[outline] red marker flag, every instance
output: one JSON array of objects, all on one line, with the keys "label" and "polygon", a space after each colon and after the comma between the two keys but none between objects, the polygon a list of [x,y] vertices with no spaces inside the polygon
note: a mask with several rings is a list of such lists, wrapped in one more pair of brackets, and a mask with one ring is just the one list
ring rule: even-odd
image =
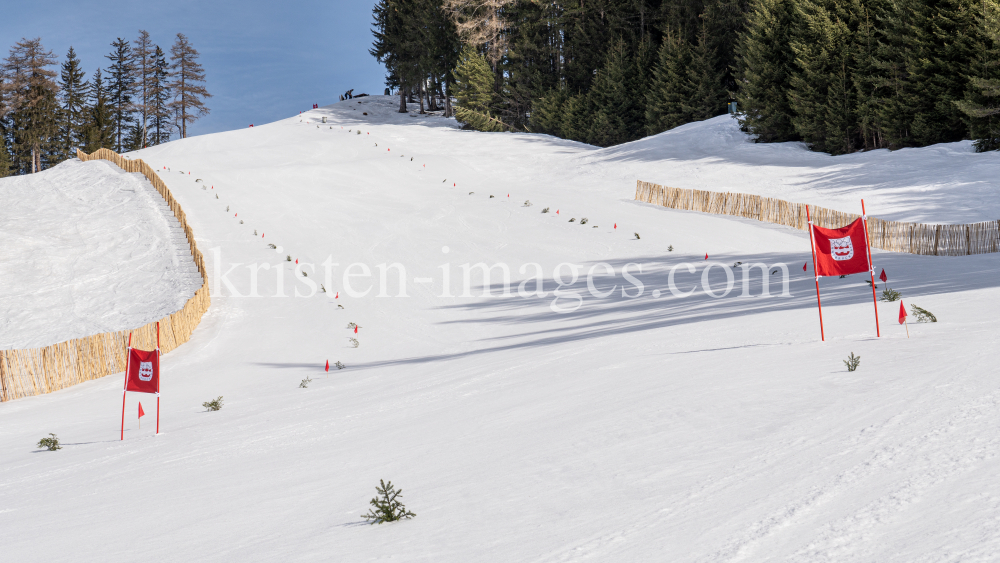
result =
[{"label": "red marker flag", "polygon": [[356,324],[354,328],[354,333],[357,334],[358,332],[358,327]]},{"label": "red marker flag", "polygon": [[807,266],[808,262],[806,263],[804,263],[803,267],[803,271],[807,271]]},{"label": "red marker flag", "polygon": [[835,276],[861,273],[869,270],[869,259],[865,234],[865,226],[863,220],[859,218],[850,224],[839,229],[829,229],[813,226],[816,269],[816,276]]},{"label": "red marker flag", "polygon": [[338,299],[339,297],[339,290],[335,295],[335,299]]},{"label": "red marker flag", "polygon": [[140,418],[145,415],[140,401],[138,404],[138,417]]},{"label": "red marker flag", "polygon": [[706,260],[708,259],[708,255],[706,252],[705,259]]},{"label": "red marker flag", "polygon": [[295,262],[295,264],[298,264],[298,259],[296,259]]},{"label": "red marker flag", "polygon": [[327,359],[325,367],[325,371],[328,372],[329,370],[329,362]]},{"label": "red marker flag", "polygon": [[899,324],[904,324],[906,320],[907,316],[907,313],[905,309],[904,305],[902,301],[900,301],[899,318],[898,320]]},{"label": "red marker flag", "polygon": [[879,277],[879,278],[883,283],[887,282],[887,276],[885,272],[884,268],[883,268]]}]

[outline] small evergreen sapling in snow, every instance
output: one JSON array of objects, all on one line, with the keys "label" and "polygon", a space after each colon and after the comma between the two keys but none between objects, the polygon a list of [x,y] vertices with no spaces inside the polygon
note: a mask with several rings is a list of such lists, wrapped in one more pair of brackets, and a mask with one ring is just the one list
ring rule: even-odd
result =
[{"label": "small evergreen sapling in snow", "polygon": [[852,372],[856,370],[860,363],[860,356],[855,356],[852,352],[846,361],[844,359],[844,364],[846,365],[849,372]]},{"label": "small evergreen sapling in snow", "polygon": [[639,234],[640,233],[635,232],[634,234],[636,239],[639,240],[641,238]]},{"label": "small evergreen sapling in snow", "polygon": [[523,205],[523,207],[529,207],[533,205],[530,201],[531,200],[526,200]]},{"label": "small evergreen sapling in snow", "polygon": [[674,250],[672,246],[673,245],[668,245],[668,252],[672,252]]},{"label": "small evergreen sapling in snow", "polygon": [[351,329],[352,330],[357,327],[356,323],[352,322],[349,322],[346,327],[347,329]]},{"label": "small evergreen sapling in snow", "polygon": [[571,218],[568,222],[574,222],[576,221],[575,218]]},{"label": "small evergreen sapling in snow", "polygon": [[348,339],[352,345],[353,348],[357,348],[359,347],[359,343],[358,339],[353,337],[349,337]]},{"label": "small evergreen sapling in snow", "polygon": [[587,224],[589,220],[585,217],[580,220],[580,224],[583,225]]},{"label": "small evergreen sapling in snow", "polygon": [[312,380],[311,378],[307,377],[300,382],[299,388],[307,388],[309,384]]},{"label": "small evergreen sapling in snow", "polygon": [[337,361],[332,365],[335,367],[339,370],[343,369],[346,367],[342,362],[338,361]]},{"label": "small evergreen sapling in snow", "polygon": [[50,433],[48,437],[43,438],[38,442],[37,447],[46,449],[49,451],[55,451],[61,449],[58,438],[54,433]]},{"label": "small evergreen sapling in snow", "polygon": [[203,403],[203,407],[204,407],[209,411],[217,411],[221,409],[223,405],[223,398],[224,397],[220,396],[213,400]]},{"label": "small evergreen sapling in snow", "polygon": [[387,483],[380,479],[380,486],[377,487],[378,496],[371,499],[370,504],[373,508],[369,509],[369,513],[361,517],[366,520],[371,524],[380,524],[384,522],[393,522],[403,519],[407,519],[417,516],[405,508],[402,502],[398,500],[401,496],[402,490],[396,490],[391,482]]},{"label": "small evergreen sapling in snow", "polygon": [[290,256],[291,255],[287,255],[286,257],[286,261],[291,262],[292,260]]},{"label": "small evergreen sapling in snow", "polygon": [[269,243],[268,246],[268,248],[272,249],[276,249],[277,248],[275,244]]},{"label": "small evergreen sapling in snow", "polygon": [[549,213],[550,209],[549,207],[545,207],[541,212],[542,213]]},{"label": "small evergreen sapling in snow", "polygon": [[887,287],[883,291],[881,297],[882,301],[892,302],[900,299],[901,295],[899,292]]},{"label": "small evergreen sapling in snow", "polygon": [[930,312],[911,303],[911,311],[913,315],[917,322],[937,322],[936,316]]}]

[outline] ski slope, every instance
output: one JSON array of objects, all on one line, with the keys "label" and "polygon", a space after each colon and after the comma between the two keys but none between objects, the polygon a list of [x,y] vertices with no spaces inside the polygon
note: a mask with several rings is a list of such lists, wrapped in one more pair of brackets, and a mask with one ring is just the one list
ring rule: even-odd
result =
[{"label": "ski slope", "polygon": [[[127,396],[125,442],[118,441],[121,374],[42,396],[0,404],[0,546],[9,561],[479,561],[546,562],[996,561],[1000,552],[1000,459],[1000,386],[994,379],[1000,293],[997,256],[935,257],[875,252],[875,262],[906,301],[933,311],[940,323],[897,325],[898,303],[879,303],[882,338],[876,338],[871,291],[859,276],[821,281],[827,342],[820,342],[807,233],[738,218],[674,211],[632,201],[636,178],[686,188],[745,191],[853,211],[864,196],[871,214],[889,219],[955,222],[1000,218],[989,184],[996,176],[998,154],[974,154],[969,143],[835,157],[811,153],[799,144],[754,145],[725,116],[606,150],[540,135],[461,132],[450,119],[395,113],[395,98],[372,97],[347,101],[264,126],[177,141],[134,153],[155,167],[195,172],[163,176],[184,209],[215,279],[212,306],[189,342],[163,358],[161,434],[154,437],[152,396]],[[774,274],[765,298],[760,269],[753,269],[744,297],[738,268],[732,293],[715,299],[702,289],[706,253],[710,263],[788,264],[788,296]],[[361,523],[380,478],[394,482],[415,519],[375,527]],[[465,297],[462,264],[508,264],[513,286],[506,297],[496,268],[484,297],[482,274],[473,272]],[[50,431],[59,435],[63,450],[43,453],[33,445]],[[723,293],[727,275],[720,265],[707,273],[710,290]],[[857,371],[848,373],[841,362],[851,351],[863,359]],[[200,404],[222,394],[223,410],[206,413]],[[533,264],[540,265],[543,296],[518,296],[537,289]],[[147,414],[140,430],[134,415],[140,399]],[[326,360],[347,366],[324,373]],[[328,289],[310,296],[309,281]],[[397,278],[404,267],[405,298]]]},{"label": "ski slope", "polygon": [[36,348],[84,336],[141,326],[179,310],[202,284],[182,229],[162,198],[141,174],[130,174],[105,161],[83,163],[75,159],[37,174],[0,179],[0,238],[4,246],[0,269],[0,349]]}]

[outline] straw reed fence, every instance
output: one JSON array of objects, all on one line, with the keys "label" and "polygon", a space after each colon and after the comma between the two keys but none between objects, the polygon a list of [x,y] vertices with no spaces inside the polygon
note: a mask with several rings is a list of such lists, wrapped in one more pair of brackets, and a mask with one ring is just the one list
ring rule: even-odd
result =
[{"label": "straw reed fence", "polygon": [[[989,221],[971,224],[938,225],[889,221],[869,216],[868,221],[870,243],[872,247],[890,251],[924,255],[953,256],[1000,252],[1000,221]],[[635,200],[675,209],[742,217],[807,230],[806,205],[758,195],[673,188],[638,180]],[[811,217],[815,225],[826,228],[841,228],[861,216],[816,206],[809,206]]]},{"label": "straw reed fence", "polygon": [[[93,335],[39,348],[15,350],[0,350],[0,400],[5,401],[49,392],[125,370],[128,338],[131,332],[133,348],[154,349],[156,344],[156,321],[134,329]],[[151,167],[141,160],[126,159],[108,149],[101,149],[88,156],[78,150],[76,155],[83,161],[102,159],[111,161],[127,172],[141,172],[165,199],[186,235],[192,256],[203,280],[202,285],[180,310],[159,320],[160,326],[161,352],[166,354],[187,341],[210,305],[208,277],[203,256],[196,245],[193,233],[180,206],[167,187]]]}]

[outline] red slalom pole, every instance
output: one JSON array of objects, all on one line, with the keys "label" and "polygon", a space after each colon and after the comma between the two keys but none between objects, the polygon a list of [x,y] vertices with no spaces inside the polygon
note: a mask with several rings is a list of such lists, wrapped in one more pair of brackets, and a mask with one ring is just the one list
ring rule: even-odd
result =
[{"label": "red slalom pole", "polygon": [[123,441],[124,418],[125,410],[125,405],[126,393],[128,378],[128,370],[130,363],[129,359],[130,357],[131,343],[132,335],[130,332],[128,343],[126,359],[126,365],[125,382],[123,385],[123,399],[122,410],[121,429],[120,440]]},{"label": "red slalom pole", "polygon": [[159,421],[160,399],[160,380],[162,377],[162,367],[160,364],[160,323],[157,321],[157,367],[159,372],[157,378],[157,392],[156,390],[157,403],[156,435],[159,433]]},{"label": "red slalom pole", "polygon": [[813,223],[810,216],[809,205],[806,206],[807,215],[807,219],[810,235],[811,248],[815,280],[820,323],[821,329],[821,340],[825,342],[825,335],[823,326],[820,293],[818,282],[819,277],[816,273],[815,260],[815,248],[813,234]]},{"label": "red slalom pole", "polygon": [[877,307],[877,301],[874,283],[874,267],[872,262],[866,212],[863,199],[861,200],[863,216],[863,221],[865,229],[866,245],[870,270],[871,282],[873,297],[873,305],[875,309],[875,317],[876,321],[877,337],[880,337],[880,331]]}]

